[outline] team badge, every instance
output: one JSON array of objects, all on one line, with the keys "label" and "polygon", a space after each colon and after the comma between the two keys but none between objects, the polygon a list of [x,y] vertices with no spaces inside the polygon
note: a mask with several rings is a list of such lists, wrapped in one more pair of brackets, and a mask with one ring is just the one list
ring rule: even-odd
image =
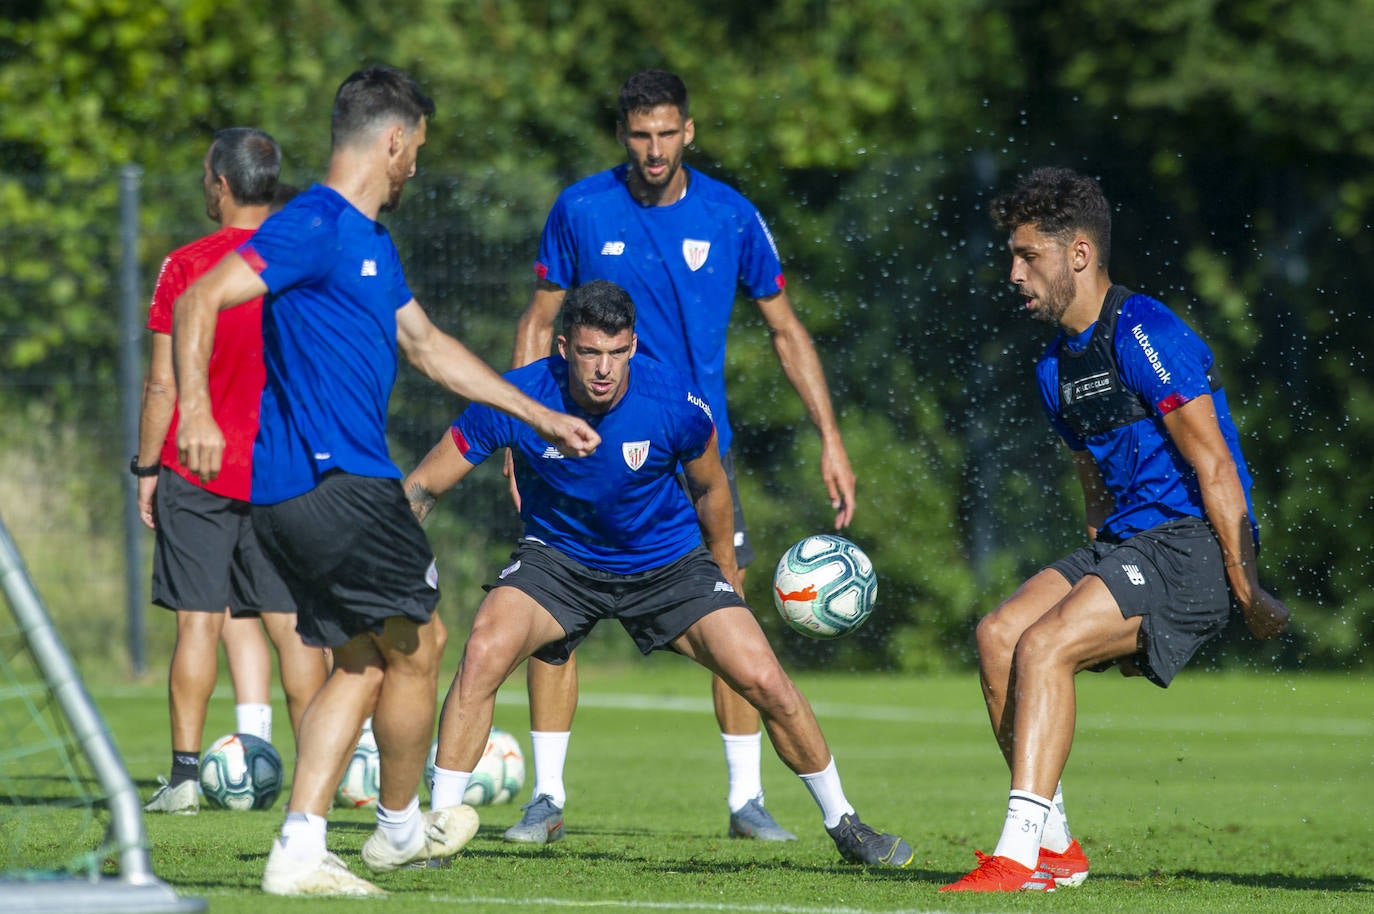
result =
[{"label": "team badge", "polygon": [[691,271],[695,272],[704,266],[709,254],[710,242],[690,239],[683,239],[682,250],[685,262]]},{"label": "team badge", "polygon": [[622,443],[622,454],[627,465],[633,470],[639,470],[644,464],[650,451],[650,440],[627,442]]}]

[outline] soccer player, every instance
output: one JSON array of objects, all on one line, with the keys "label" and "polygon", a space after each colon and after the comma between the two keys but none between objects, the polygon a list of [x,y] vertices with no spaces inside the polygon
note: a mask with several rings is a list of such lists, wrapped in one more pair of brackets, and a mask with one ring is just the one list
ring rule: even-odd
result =
[{"label": "soccer player", "polygon": [[168,685],[172,746],[171,772],[144,808],[150,812],[193,814],[199,810],[199,760],[207,707],[218,676],[218,641],[223,640],[236,696],[236,730],[271,741],[270,658],[262,630],[265,625],[276,649],[294,735],[304,710],[326,677],[325,651],[304,645],[296,631],[295,605],[285,584],[260,549],[249,518],[249,466],[263,381],[260,297],[219,316],[209,378],[213,407],[227,437],[223,472],[215,481],[203,482],[178,461],[175,442],[178,418],[171,341],[174,301],[188,285],[253,234],[268,215],[277,189],[281,155],[277,142],[261,129],[234,127],[217,131],[202,165],[205,213],[220,229],[171,253],[164,261],[154,291],[147,325],[153,336],[142,403],[139,450],[129,467],[138,478],[140,520],[156,532],[152,586],[153,602],[176,612],[177,636],[171,659]]},{"label": "soccer player", "polygon": [[[825,826],[845,860],[901,868],[913,858],[907,842],[864,825],[845,798],[833,758],[809,705],[785,673],[739,591],[729,486],[718,452],[712,412],[700,390],[677,371],[647,358],[636,359],[635,308],[626,291],[606,280],[576,287],[565,297],[558,353],[507,374],[518,388],[550,407],[570,401],[602,435],[602,446],[586,460],[567,461],[524,425],[479,404],[468,408],[403,484],[418,518],[427,515],[437,495],[448,490],[497,449],[512,449],[525,534],[477,612],[459,669],[441,712],[432,802],[437,806],[459,802],[488,737],[497,689],[531,655],[551,664],[563,663],[599,620],[617,618],[642,652],[674,650],[707,667],[759,711],[778,755],[803,780],[821,809]],[[679,464],[688,479],[687,491],[677,478]]]},{"label": "soccer player", "polygon": [[[798,393],[821,439],[821,474],[840,529],[851,523],[855,498],[855,479],[834,414],[825,377],[811,338],[791,307],[774,241],[759,211],[737,191],[683,164],[684,152],[695,136],[686,85],[672,73],[649,69],[631,76],[619,91],[617,137],[626,150],[627,162],[573,184],[558,197],[547,219],[541,238],[533,297],[517,328],[514,364],[518,367],[550,354],[555,317],[568,287],[603,278],[625,287],[639,311],[639,341],[646,355],[687,372],[713,409],[733,504],[733,540],[742,577],[753,556],[736,487],[724,374],[727,329],[738,288],[742,288],[762,312],[785,376]],[[534,659],[528,669],[534,786],[523,820],[505,834],[509,840],[541,843],[561,837],[566,793],[562,774],[577,698],[575,659],[559,668]],[[750,704],[713,677],[713,697],[727,764],[730,837],[788,841],[796,837],[779,825],[763,805],[759,716]]]},{"label": "soccer player", "polygon": [[340,86],[333,107],[330,160],[325,180],[300,194],[177,299],[173,339],[181,415],[178,445],[181,462],[193,473],[212,480],[222,471],[225,440],[211,413],[206,376],[219,311],[264,294],[263,335],[267,375],[253,455],[251,493],[253,526],[296,597],[299,629],[306,643],[332,648],[333,671],[304,714],[286,819],[266,863],[262,888],[273,895],[368,895],[382,892],[326,850],[326,819],[341,773],[370,714],[382,763],[377,829],[362,847],[363,862],[374,874],[458,851],[477,830],[476,813],[465,805],[419,812],[417,789],[433,730],[438,664],[447,633],[434,610],[439,595],[432,551],[407,502],[385,438],[387,409],[401,351],[423,373],[459,396],[510,412],[529,423],[560,452],[579,457],[595,449],[599,437],[585,422],[536,403],[515,389],[463,345],[434,327],[406,284],[396,248],[377,215],[396,206],[414,170],[434,106],[410,75],[380,64],[351,74]]},{"label": "soccer player", "polygon": [[978,624],[977,635],[982,687],[995,736],[1012,773],[1005,826],[992,856],[980,854],[979,867],[941,891],[1051,890],[1087,879],[1089,861],[1067,826],[1060,783],[1075,727],[1075,673],[1113,667],[1166,687],[1202,644],[1222,631],[1235,604],[1256,637],[1275,638],[1287,624],[1287,606],[1260,587],[1257,576],[1258,530],[1250,503],[1251,480],[1211,350],[1163,303],[1115,284],[1109,278],[1110,208],[1095,180],[1065,169],[1041,168],[991,204],[995,223],[1010,234],[1011,279],[1031,316],[1060,328],[1037,367],[1038,388],[1047,417],[1067,445],[1084,494],[1089,544],[1038,572]]}]

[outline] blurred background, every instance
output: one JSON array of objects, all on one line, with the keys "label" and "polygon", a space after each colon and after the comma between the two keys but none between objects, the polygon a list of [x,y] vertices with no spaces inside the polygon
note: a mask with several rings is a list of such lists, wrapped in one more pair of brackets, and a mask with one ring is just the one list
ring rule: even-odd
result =
[{"label": "blurred background", "polygon": [[[807,642],[780,626],[767,591],[773,565],[789,544],[834,522],[818,469],[819,442],[781,371],[754,306],[741,299],[731,332],[729,380],[742,494],[757,553],[749,594],[781,654],[796,668],[938,671],[972,666],[972,624],[1038,566],[1082,542],[1081,501],[1066,458],[1034,399],[1032,368],[1052,333],[1023,315],[1006,282],[1005,242],[986,219],[987,202],[1036,165],[1067,165],[1098,177],[1115,208],[1112,279],[1165,300],[1211,343],[1242,431],[1262,533],[1261,580],[1295,610],[1293,631],[1278,643],[1256,644],[1236,621],[1202,666],[1367,670],[1374,627],[1371,605],[1371,329],[1362,298],[1374,283],[1374,1],[1164,0],[1143,6],[1102,0],[755,0],[703,0],[689,5],[521,0],[159,0],[4,0],[0,27],[0,510],[67,643],[86,672],[161,676],[174,633],[171,616],[145,604],[152,535],[129,519],[128,416],[136,415],[147,351],[146,308],[163,256],[215,227],[204,217],[200,167],[214,129],[253,124],[274,133],[285,151],[284,181],[308,187],[327,164],[331,97],[348,72],[380,60],[414,72],[439,108],[401,210],[384,218],[399,244],[411,285],[436,322],[501,370],[509,365],[516,318],[529,300],[539,228],[562,186],[624,160],[614,138],[615,93],[626,76],[647,66],[674,70],[688,82],[697,131],[687,162],[738,187],[764,212],[779,245],[792,298],[820,349],[860,489],[851,537],[871,554],[880,575],[879,608],[865,629],[842,643]],[[446,498],[428,524],[444,582],[443,614],[459,636],[519,530],[495,461]],[[393,456],[404,471],[418,461],[464,405],[404,366],[391,405]],[[628,657],[628,640],[609,628],[593,656]]]}]

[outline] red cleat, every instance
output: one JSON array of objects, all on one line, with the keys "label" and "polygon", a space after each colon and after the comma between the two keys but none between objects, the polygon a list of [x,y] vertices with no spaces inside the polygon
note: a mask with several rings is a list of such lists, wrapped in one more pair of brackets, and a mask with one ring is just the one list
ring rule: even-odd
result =
[{"label": "red cleat", "polygon": [[1052,878],[1055,887],[1069,887],[1081,885],[1089,875],[1089,862],[1078,841],[1075,838],[1064,852],[1057,853],[1041,847],[1035,874],[1037,878]]},{"label": "red cleat", "polygon": [[1037,872],[1007,857],[986,855],[976,851],[979,863],[977,868],[957,881],[942,887],[940,892],[966,891],[981,892],[1040,891],[1052,890],[1053,884],[1033,879]]}]

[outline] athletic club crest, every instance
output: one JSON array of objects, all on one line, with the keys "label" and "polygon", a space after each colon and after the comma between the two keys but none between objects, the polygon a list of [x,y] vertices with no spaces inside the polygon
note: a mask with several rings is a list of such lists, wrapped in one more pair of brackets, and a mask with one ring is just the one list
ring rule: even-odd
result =
[{"label": "athletic club crest", "polygon": [[630,469],[636,471],[644,465],[650,450],[650,440],[622,442],[622,454],[626,463]]},{"label": "athletic club crest", "polygon": [[705,263],[709,254],[710,242],[690,239],[683,239],[682,250],[685,262],[692,272],[699,270]]}]

